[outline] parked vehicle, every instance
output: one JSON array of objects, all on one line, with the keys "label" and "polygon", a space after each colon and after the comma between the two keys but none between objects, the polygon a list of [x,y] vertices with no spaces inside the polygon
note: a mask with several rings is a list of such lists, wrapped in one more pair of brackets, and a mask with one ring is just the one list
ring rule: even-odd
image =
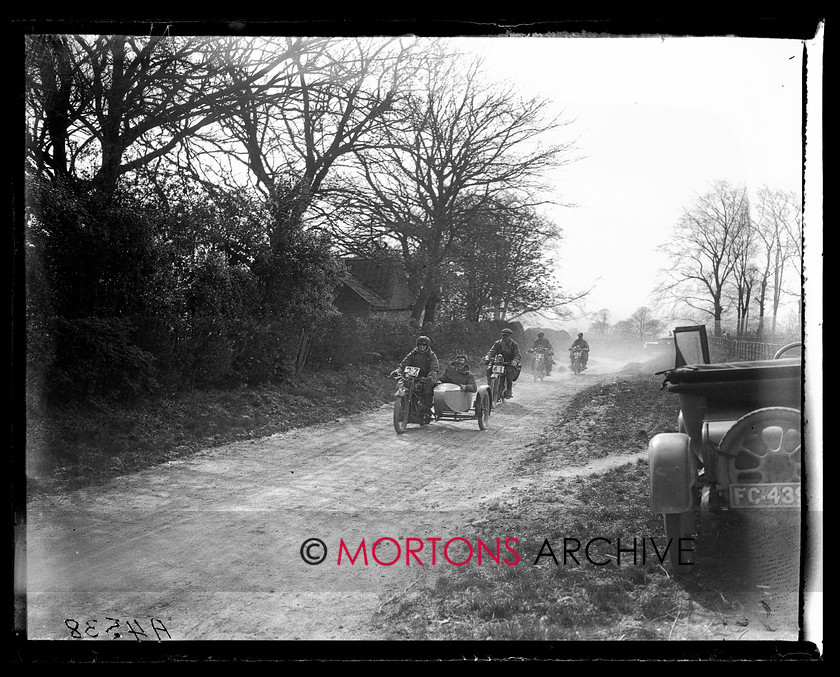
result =
[{"label": "parked vehicle", "polygon": [[705,327],[679,327],[674,330],[675,367],[664,372],[663,388],[679,396],[678,432],[656,434],[649,443],[651,510],[662,514],[672,570],[682,574],[691,572],[694,561],[691,539],[697,531],[697,515],[708,525],[710,515],[718,511],[736,511],[799,510],[801,501],[802,358],[784,356],[802,343],[786,345],[770,360],[710,364]]},{"label": "parked vehicle", "polygon": [[532,375],[535,382],[539,380],[542,381],[548,373],[548,361],[553,354],[553,353],[543,346],[537,346],[536,348],[532,348],[527,351],[529,353],[533,353]]},{"label": "parked vehicle", "polygon": [[580,374],[584,370],[584,366],[583,357],[585,352],[588,352],[583,349],[577,348],[571,350],[571,368],[575,375]]},{"label": "parked vehicle", "polygon": [[646,354],[655,355],[672,354],[674,349],[674,338],[670,336],[656,339],[656,340],[644,342],[642,350]]}]

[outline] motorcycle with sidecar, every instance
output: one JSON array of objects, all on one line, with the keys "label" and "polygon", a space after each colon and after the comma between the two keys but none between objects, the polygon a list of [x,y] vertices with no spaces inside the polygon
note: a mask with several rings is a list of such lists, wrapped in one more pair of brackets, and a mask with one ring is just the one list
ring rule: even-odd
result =
[{"label": "motorcycle with sidecar", "polygon": [[[489,424],[489,419],[491,412],[490,389],[489,385],[480,385],[475,393],[462,391],[459,385],[449,383],[439,383],[433,389],[433,408],[429,415],[436,421],[443,420],[461,421],[476,420],[480,430],[485,430]],[[405,432],[409,424],[424,424],[424,415],[422,408],[421,387],[430,387],[429,380],[419,377],[419,367],[406,366],[401,376],[396,369],[391,375],[398,380],[393,416],[393,422],[396,433],[401,434]]]}]

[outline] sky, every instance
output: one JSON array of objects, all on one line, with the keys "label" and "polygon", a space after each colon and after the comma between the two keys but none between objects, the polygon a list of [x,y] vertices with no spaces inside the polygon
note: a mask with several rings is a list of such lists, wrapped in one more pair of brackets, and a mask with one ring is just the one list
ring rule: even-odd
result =
[{"label": "sky", "polygon": [[[800,192],[802,179],[803,40],[780,38],[694,37],[537,37],[456,38],[457,47],[483,58],[488,76],[512,84],[525,95],[549,99],[553,110],[572,122],[563,129],[566,140],[573,140],[582,159],[554,172],[549,178],[557,199],[575,207],[550,207],[544,213],[563,229],[564,239],[559,254],[559,278],[567,292],[591,288],[584,312],[608,309],[611,323],[626,319],[640,306],[655,307],[651,296],[660,270],[669,264],[656,248],[668,240],[681,212],[719,180],[746,185],[752,194],[762,186]],[[585,318],[565,324],[585,327]]]}]

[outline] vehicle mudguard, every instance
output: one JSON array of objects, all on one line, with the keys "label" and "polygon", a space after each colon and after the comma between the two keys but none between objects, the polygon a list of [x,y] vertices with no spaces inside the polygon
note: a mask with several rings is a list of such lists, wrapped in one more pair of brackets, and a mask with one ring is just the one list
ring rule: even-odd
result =
[{"label": "vehicle mudguard", "polygon": [[477,407],[482,400],[485,402],[489,402],[491,390],[490,386],[483,384],[478,386],[474,401],[474,408]]},{"label": "vehicle mudguard", "polygon": [[651,509],[658,513],[680,513],[693,509],[693,494],[692,489],[697,479],[697,470],[696,461],[690,450],[690,437],[682,433],[662,433],[654,436],[649,443],[649,456],[651,489],[650,494]]}]

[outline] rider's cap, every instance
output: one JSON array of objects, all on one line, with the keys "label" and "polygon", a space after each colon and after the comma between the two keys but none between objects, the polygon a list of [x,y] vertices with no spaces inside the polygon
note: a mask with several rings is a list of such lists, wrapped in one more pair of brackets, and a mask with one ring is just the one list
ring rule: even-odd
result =
[{"label": "rider's cap", "polygon": [[537,335],[538,337],[542,337],[544,336],[544,332],[540,331],[540,333],[539,331]]},{"label": "rider's cap", "polygon": [[513,333],[513,331],[512,330],[508,328],[505,328],[501,330],[501,334],[504,335],[512,335]]},{"label": "rider's cap", "polygon": [[578,333],[578,337],[583,337],[584,334],[581,332],[582,333]]},{"label": "rider's cap", "polygon": [[417,346],[418,345],[429,345],[430,341],[428,337],[424,336],[419,336],[416,341]]}]

